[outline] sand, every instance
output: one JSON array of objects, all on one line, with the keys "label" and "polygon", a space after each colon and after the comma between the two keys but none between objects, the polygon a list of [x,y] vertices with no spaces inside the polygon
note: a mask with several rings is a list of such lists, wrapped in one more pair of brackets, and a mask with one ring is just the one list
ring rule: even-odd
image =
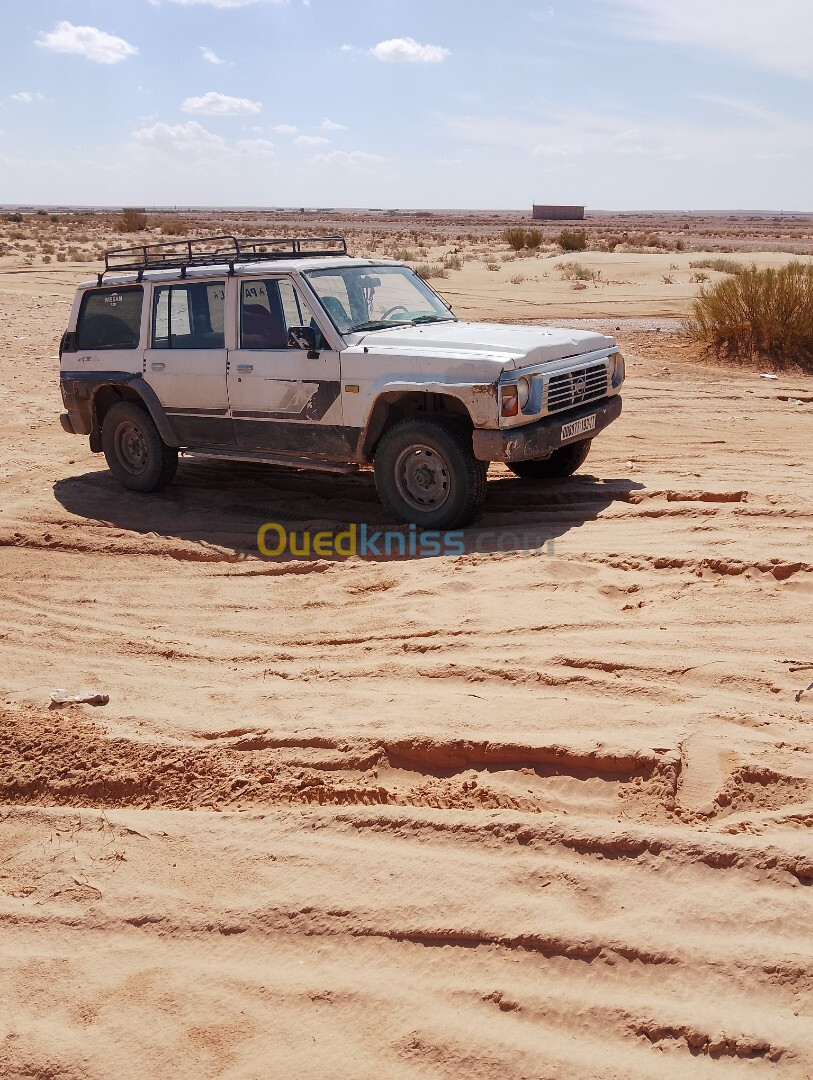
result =
[{"label": "sand", "polygon": [[[787,374],[774,381],[704,361],[684,338],[623,330],[629,371],[624,416],[597,440],[582,472],[567,483],[529,484],[492,465],[486,505],[461,557],[392,560],[261,560],[255,532],[267,520],[308,529],[388,525],[369,474],[337,478],[245,465],[183,462],[169,491],[139,499],[118,489],[100,458],[58,428],[57,346],[74,283],[88,268],[64,265],[0,274],[0,580],[0,1075],[5,1080],[352,1078],[679,1078],[813,1075],[813,691],[795,698],[813,679],[811,642],[813,471],[810,449],[813,379]],[[640,285],[641,304],[626,285],[564,293],[551,275],[530,298],[539,314],[621,317],[682,314],[656,269]],[[437,285],[463,314],[505,313],[489,271],[457,289],[466,269]],[[105,690],[109,705],[47,707],[55,688]],[[602,274],[636,281],[638,256],[605,255]]]}]

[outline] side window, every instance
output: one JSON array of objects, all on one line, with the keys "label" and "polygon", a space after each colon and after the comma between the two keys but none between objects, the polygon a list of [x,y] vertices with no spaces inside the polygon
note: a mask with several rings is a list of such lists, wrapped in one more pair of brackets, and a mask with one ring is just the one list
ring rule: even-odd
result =
[{"label": "side window", "polygon": [[[326,311],[339,331],[345,331],[353,320],[353,308],[344,277],[340,274],[328,274],[320,271],[318,290]],[[367,315],[362,312],[357,315],[358,321],[362,321]]]},{"label": "side window", "polygon": [[117,289],[111,288],[91,291],[86,294],[82,302],[77,329],[77,348],[81,350],[120,349],[136,349],[139,344],[143,294],[143,286],[131,286]]},{"label": "side window", "polygon": [[312,326],[319,332],[311,310],[289,280],[268,279],[264,280],[250,280],[242,282],[240,319],[241,335],[241,349],[280,350],[288,348],[288,330],[293,326]]},{"label": "side window", "polygon": [[224,312],[225,286],[223,282],[211,283],[200,282],[154,288],[152,345],[153,349],[224,349]]}]

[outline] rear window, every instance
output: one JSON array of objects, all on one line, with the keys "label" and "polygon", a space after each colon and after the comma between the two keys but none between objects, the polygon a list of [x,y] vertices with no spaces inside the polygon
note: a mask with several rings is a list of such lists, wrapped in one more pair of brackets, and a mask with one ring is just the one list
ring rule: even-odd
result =
[{"label": "rear window", "polygon": [[126,287],[96,290],[86,293],[81,306],[77,330],[77,348],[83,350],[118,349],[135,349],[139,346],[143,293],[143,286]]}]

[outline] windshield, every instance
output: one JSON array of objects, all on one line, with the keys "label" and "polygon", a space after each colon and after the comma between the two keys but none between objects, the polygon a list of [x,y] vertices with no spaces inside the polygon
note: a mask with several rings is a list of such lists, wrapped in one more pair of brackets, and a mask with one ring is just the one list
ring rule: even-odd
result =
[{"label": "windshield", "polygon": [[454,320],[454,315],[419,277],[407,266],[355,266],[309,271],[306,276],[339,331],[345,333],[361,330],[383,329],[394,326]]}]

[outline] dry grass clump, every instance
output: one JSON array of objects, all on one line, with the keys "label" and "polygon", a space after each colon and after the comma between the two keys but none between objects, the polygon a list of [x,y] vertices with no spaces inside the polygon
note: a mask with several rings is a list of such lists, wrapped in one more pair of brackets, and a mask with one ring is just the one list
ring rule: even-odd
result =
[{"label": "dry grass clump", "polygon": [[590,281],[597,282],[601,276],[601,271],[595,271],[577,262],[562,263],[558,268],[564,280],[579,281]]},{"label": "dry grass clump", "polygon": [[587,231],[583,229],[563,229],[555,238],[555,242],[566,252],[574,252],[587,250],[588,240]]},{"label": "dry grass clump", "polygon": [[427,280],[431,278],[448,278],[448,270],[441,264],[422,264],[415,267],[415,273],[420,277]]},{"label": "dry grass clump", "polygon": [[[162,235],[171,236],[178,236],[187,235],[189,230],[186,222],[176,218],[165,218],[154,223],[156,227],[159,227]],[[125,232],[131,230],[121,230]]]},{"label": "dry grass clump", "polygon": [[701,270],[709,269],[729,274],[736,275],[743,271],[745,268],[743,264],[730,259],[720,258],[709,258],[690,262],[690,268]]},{"label": "dry grass clump", "polygon": [[778,269],[759,269],[754,265],[743,269],[734,276],[702,289],[693,305],[689,326],[697,337],[710,343],[716,350],[734,355],[770,358],[779,367],[796,362],[807,372],[813,373],[813,265],[794,261]]}]

